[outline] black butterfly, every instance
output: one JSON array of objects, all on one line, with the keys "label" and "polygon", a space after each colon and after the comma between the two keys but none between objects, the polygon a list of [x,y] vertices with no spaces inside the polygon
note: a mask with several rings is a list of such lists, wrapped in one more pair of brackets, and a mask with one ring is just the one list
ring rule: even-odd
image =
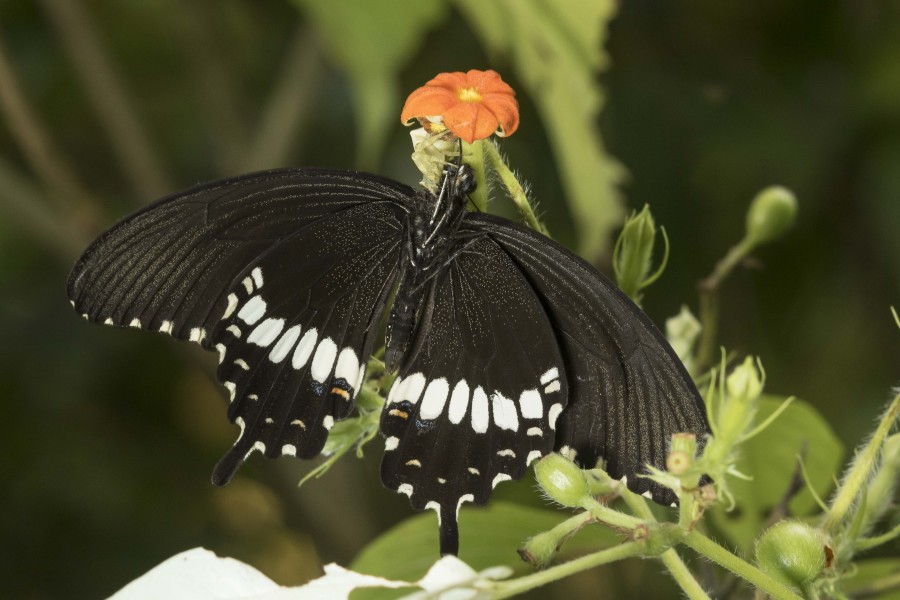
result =
[{"label": "black butterfly", "polygon": [[437,195],[366,173],[312,169],[275,170],[226,179],[169,196],[115,224],[89,247],[71,273],[67,291],[75,309],[90,321],[167,333],[219,352],[218,376],[230,395],[229,419],[241,427],[239,439],[214,468],[213,484],[226,485],[250,453],[310,458],[320,454],[332,425],[352,412],[389,298],[396,292],[388,320],[385,360],[389,371],[400,370],[383,409],[380,428],[386,439],[381,478],[387,487],[409,496],[415,509],[434,509],[439,516],[441,554],[458,552],[457,510],[464,502],[485,503],[498,482],[522,478],[529,464],[555,449],[587,468],[602,460],[611,476],[625,480],[630,489],[667,505],[676,500],[670,490],[639,476],[647,463],[663,468],[672,432],[695,432],[701,440],[708,429],[703,402],[684,367],[649,318],[596,269],[552,240],[505,219],[465,210],[473,182],[468,166],[446,168]]}]

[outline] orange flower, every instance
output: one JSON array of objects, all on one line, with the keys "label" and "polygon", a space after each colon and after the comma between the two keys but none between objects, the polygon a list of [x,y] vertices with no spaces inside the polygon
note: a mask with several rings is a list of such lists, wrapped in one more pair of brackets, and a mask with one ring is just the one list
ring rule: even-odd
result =
[{"label": "orange flower", "polygon": [[408,97],[401,113],[401,121],[408,126],[418,118],[427,129],[429,124],[442,123],[455,135],[469,143],[486,138],[496,132],[498,136],[505,137],[515,132],[519,124],[519,112],[514,90],[493,70],[482,71],[473,69],[465,72],[442,73],[411,93]]}]

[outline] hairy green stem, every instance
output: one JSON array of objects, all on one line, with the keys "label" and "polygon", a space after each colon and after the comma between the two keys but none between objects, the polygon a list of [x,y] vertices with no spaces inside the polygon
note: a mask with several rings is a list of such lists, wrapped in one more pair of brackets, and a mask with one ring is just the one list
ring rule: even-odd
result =
[{"label": "hairy green stem", "polygon": [[491,584],[488,590],[491,598],[505,598],[517,595],[588,569],[624,559],[642,555],[647,545],[641,541],[630,541],[623,544],[581,557],[553,567],[511,580]]},{"label": "hairy green stem", "polygon": [[582,507],[589,511],[592,516],[599,521],[626,530],[631,530],[644,524],[643,520],[608,507],[599,502],[592,497],[588,496],[582,500]]},{"label": "hairy green stem", "polygon": [[856,454],[851,467],[845,476],[839,489],[831,502],[829,510],[823,523],[823,529],[833,536],[853,509],[861,491],[866,484],[872,471],[877,464],[878,457],[885,439],[900,416],[900,394],[896,394],[868,443]]},{"label": "hairy green stem", "polygon": [[495,144],[486,141],[483,145],[485,157],[489,165],[497,174],[529,227],[545,235],[549,235],[548,231],[536,216],[523,188],[500,154]]},{"label": "hairy green stem", "polygon": [[678,554],[674,549],[670,548],[660,555],[660,559],[666,567],[673,578],[688,598],[692,600],[709,600],[710,596],[705,591]]},{"label": "hairy green stem", "polygon": [[757,568],[716,543],[696,530],[685,532],[679,529],[678,539],[702,555],[756,586],[777,600],[801,600],[801,597],[789,588],[769,576]]},{"label": "hairy green stem", "polygon": [[[687,597],[693,600],[708,599],[708,595],[683,561],[675,549],[669,548],[660,555],[660,559],[678,585],[679,585]],[[650,523],[657,522],[644,498],[625,489],[622,495],[624,500],[634,515]]]}]

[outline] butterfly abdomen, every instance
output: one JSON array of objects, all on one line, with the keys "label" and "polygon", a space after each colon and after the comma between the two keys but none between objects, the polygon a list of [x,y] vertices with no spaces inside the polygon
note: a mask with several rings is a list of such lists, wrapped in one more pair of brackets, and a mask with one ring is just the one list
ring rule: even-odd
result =
[{"label": "butterfly abdomen", "polygon": [[406,276],[409,272],[408,270],[401,279],[396,298],[390,311],[387,325],[385,345],[385,365],[389,372],[394,372],[399,368],[403,357],[406,353],[412,333],[415,327],[418,309],[422,302],[424,287],[416,287]]}]

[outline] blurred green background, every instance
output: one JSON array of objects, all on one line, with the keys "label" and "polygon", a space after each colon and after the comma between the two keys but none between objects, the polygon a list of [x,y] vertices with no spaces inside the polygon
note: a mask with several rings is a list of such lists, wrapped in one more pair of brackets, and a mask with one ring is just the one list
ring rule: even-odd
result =
[{"label": "blurred green background", "polygon": [[[161,195],[209,179],[260,168],[311,165],[369,169],[412,184],[419,180],[399,112],[405,95],[441,71],[494,68],[519,91],[523,126],[501,146],[525,180],[555,236],[606,268],[616,223],[648,202],[673,243],[666,275],[645,294],[644,307],[659,324],[686,303],[697,311],[696,283],[742,234],[745,208],[758,189],[776,183],[792,188],[801,202],[798,224],[786,238],[761,250],[723,289],[721,343],[732,350],[761,355],[773,394],[795,394],[816,406],[850,448],[867,432],[900,372],[900,338],[887,306],[900,304],[900,3],[869,0],[726,3],[709,0],[681,3],[504,0],[482,6],[473,1],[368,0],[226,1],[8,0],[0,4],[0,556],[0,588],[6,598],[102,598],[176,552],[201,545],[248,562],[283,584],[297,584],[317,575],[325,562],[349,563],[375,536],[411,514],[405,499],[383,489],[379,481],[380,442],[367,447],[365,460],[344,459],[322,479],[294,489],[309,463],[252,459],[228,488],[214,490],[209,481],[212,466],[237,435],[225,418],[225,398],[211,377],[215,359],[168,338],[88,325],[70,310],[65,294],[66,274],[85,245],[113,221]],[[546,591],[564,597],[587,592],[617,597],[657,579],[659,598],[675,593],[656,565],[634,561],[567,580]],[[531,483],[501,485],[494,497],[541,507]],[[512,215],[508,203],[497,195],[495,209]]]}]

